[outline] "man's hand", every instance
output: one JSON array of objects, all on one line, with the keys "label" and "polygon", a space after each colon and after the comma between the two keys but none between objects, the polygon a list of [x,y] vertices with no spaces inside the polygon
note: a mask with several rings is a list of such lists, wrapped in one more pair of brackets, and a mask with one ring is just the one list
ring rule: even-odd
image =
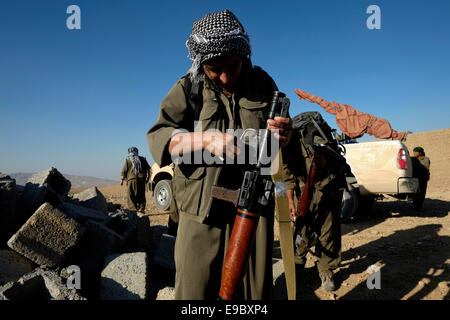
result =
[{"label": "man's hand", "polygon": [[281,147],[282,147],[286,146],[289,142],[291,137],[292,129],[292,119],[290,118],[275,117],[272,121],[272,119],[268,119],[267,121],[269,130],[274,131],[274,135],[280,142]]},{"label": "man's hand", "polygon": [[230,134],[217,132],[205,132],[203,138],[205,142],[205,148],[213,155],[218,156],[224,158],[224,156],[231,159],[235,158],[241,151],[243,147],[242,142],[238,140],[235,136]]},{"label": "man's hand", "polygon": [[294,222],[295,222],[296,218],[296,211],[294,201],[294,190],[290,189],[287,189],[287,197],[289,206],[290,220]]}]

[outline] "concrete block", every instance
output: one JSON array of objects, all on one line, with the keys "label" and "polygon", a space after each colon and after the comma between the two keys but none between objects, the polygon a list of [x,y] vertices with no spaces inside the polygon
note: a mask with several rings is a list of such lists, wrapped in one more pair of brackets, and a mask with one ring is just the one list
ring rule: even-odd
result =
[{"label": "concrete block", "polygon": [[83,237],[73,252],[70,256],[70,263],[72,263],[80,266],[81,270],[90,273],[100,273],[102,269],[105,257],[113,253],[123,245],[125,238],[120,235],[109,228],[101,224],[91,220],[87,220],[84,225],[86,227],[86,231]]},{"label": "concrete block", "polygon": [[16,226],[16,206],[17,198],[16,181],[8,176],[4,174],[0,174],[0,247],[2,247],[11,236],[17,231]]},{"label": "concrete block", "polygon": [[20,222],[24,222],[36,210],[44,203],[48,202],[56,206],[66,199],[68,193],[71,187],[71,183],[55,168],[52,167],[32,175],[26,184],[22,195],[18,203],[18,209],[20,212]]},{"label": "concrete block", "polygon": [[77,293],[75,289],[68,289],[65,281],[54,271],[39,269],[37,269],[32,272],[25,275],[15,282],[10,282],[0,287],[0,300],[27,300],[31,301],[40,300],[87,300]]},{"label": "concrete block", "polygon": [[32,271],[33,270],[33,266],[31,261],[14,251],[10,250],[0,250],[0,285],[4,284],[8,282],[12,282],[16,281],[24,275]]},{"label": "concrete block", "polygon": [[156,300],[174,300],[175,298],[175,288],[173,287],[168,286],[159,290],[157,295]]},{"label": "concrete block", "polygon": [[83,223],[89,219],[102,222],[109,217],[101,211],[92,209],[79,205],[68,202],[63,202],[60,206],[60,208],[64,213],[78,221],[78,222]]},{"label": "concrete block", "polygon": [[53,266],[58,265],[77,244],[80,240],[86,228],[53,206],[49,203],[43,203],[28,220],[8,241],[8,246],[12,249],[40,265]]},{"label": "concrete block", "polygon": [[104,263],[104,258],[109,255],[118,251],[123,245],[125,238],[100,223],[88,219],[84,224],[86,231],[78,245],[72,252],[64,262],[68,265],[79,265],[81,272],[81,286],[82,294],[89,299],[98,299],[98,295],[100,282],[100,276]]},{"label": "concrete block", "polygon": [[122,210],[116,210],[115,212],[109,213],[109,219],[102,223],[109,228],[119,234],[126,239],[124,244],[124,248],[134,248],[138,247],[137,242],[137,228],[134,223],[136,212],[129,212]]},{"label": "concrete block", "polygon": [[108,212],[107,202],[103,194],[95,187],[91,187],[79,193],[73,194],[72,198],[75,203],[85,207],[103,212],[106,215]]},{"label": "concrete block", "polygon": [[175,242],[176,238],[170,235],[166,234],[162,234],[160,239],[157,245],[154,253],[152,259],[152,263],[160,267],[168,270],[175,271],[174,252]]},{"label": "concrete block", "polygon": [[144,252],[134,252],[132,253],[116,254],[105,257],[105,266],[101,274],[101,281],[99,298],[102,300],[139,300],[148,298],[149,272],[147,254]]}]

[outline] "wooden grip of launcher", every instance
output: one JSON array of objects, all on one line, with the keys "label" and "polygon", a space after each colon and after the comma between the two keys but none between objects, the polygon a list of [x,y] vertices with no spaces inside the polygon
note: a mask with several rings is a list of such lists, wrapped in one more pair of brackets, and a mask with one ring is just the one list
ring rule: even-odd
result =
[{"label": "wooden grip of launcher", "polygon": [[300,197],[298,198],[297,215],[301,217],[305,217],[310,204],[311,198],[312,198],[313,188],[314,183],[316,174],[317,172],[316,166],[313,162],[310,173],[307,178],[305,185]]},{"label": "wooden grip of launcher", "polygon": [[232,232],[224,262],[220,289],[219,294],[220,299],[225,300],[232,300],[234,297],[235,290],[245,274],[252,245],[257,227],[259,216],[244,210],[238,209],[238,210],[233,227]]}]

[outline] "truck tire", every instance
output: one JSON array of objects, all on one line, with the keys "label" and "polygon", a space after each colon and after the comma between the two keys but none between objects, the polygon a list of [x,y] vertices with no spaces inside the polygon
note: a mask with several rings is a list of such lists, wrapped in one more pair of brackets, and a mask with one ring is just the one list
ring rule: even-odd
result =
[{"label": "truck tire", "polygon": [[349,223],[351,220],[355,215],[358,210],[359,202],[359,190],[356,189],[351,186],[348,186],[348,189],[344,189],[341,208],[341,222],[344,223]]},{"label": "truck tire", "polygon": [[172,190],[171,183],[173,183],[169,180],[160,180],[156,185],[154,191],[154,202],[158,209],[163,210],[168,210],[169,207],[171,202],[172,194]]}]

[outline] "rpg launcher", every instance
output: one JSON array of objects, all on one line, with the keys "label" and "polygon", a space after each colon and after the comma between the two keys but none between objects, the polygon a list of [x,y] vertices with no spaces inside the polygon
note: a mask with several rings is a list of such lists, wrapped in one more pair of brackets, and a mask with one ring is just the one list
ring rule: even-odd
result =
[{"label": "rpg launcher", "polygon": [[[254,241],[259,218],[264,208],[270,203],[273,191],[274,185],[271,179],[270,175],[261,175],[261,169],[265,166],[261,161],[267,153],[268,147],[272,137],[272,133],[266,128],[260,142],[260,150],[256,165],[245,171],[243,181],[239,190],[230,190],[217,186],[213,186],[211,191],[212,197],[231,202],[237,207],[237,211],[228,247],[223,265],[221,284],[219,294],[219,298],[223,300],[233,300],[237,286],[241,283],[248,265],[249,256]],[[271,102],[269,119],[274,119],[275,116],[288,117],[288,114],[290,102],[284,93],[274,90]]]}]

